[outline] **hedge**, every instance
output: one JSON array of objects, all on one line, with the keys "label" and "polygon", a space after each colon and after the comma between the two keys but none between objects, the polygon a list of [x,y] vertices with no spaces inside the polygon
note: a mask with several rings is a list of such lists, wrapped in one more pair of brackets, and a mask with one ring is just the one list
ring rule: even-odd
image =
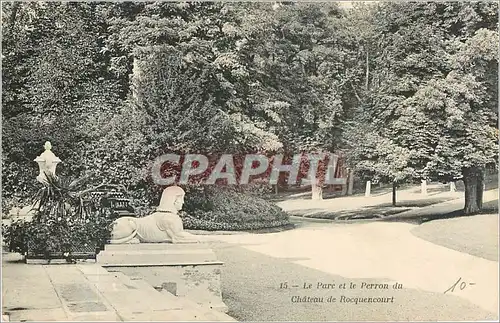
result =
[{"label": "hedge", "polygon": [[223,230],[232,231],[255,230],[282,227],[290,225],[289,215],[277,206],[263,199],[251,194],[233,191],[226,189],[212,189],[211,191],[197,192],[186,196],[186,200],[184,205],[182,218],[185,229],[215,231]]}]

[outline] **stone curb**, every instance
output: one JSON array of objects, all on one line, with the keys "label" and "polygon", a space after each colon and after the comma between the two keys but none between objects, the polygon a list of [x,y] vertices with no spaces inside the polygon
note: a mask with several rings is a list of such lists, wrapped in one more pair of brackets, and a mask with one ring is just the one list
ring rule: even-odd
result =
[{"label": "stone curb", "polygon": [[241,231],[212,231],[200,230],[196,230],[186,229],[185,231],[195,235],[227,235],[246,234],[250,234],[249,232]]}]

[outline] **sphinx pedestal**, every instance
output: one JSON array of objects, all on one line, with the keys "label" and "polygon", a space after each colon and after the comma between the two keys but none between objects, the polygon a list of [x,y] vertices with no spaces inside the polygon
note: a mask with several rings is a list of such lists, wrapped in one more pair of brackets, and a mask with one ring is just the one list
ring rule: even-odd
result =
[{"label": "sphinx pedestal", "polygon": [[204,243],[189,244],[145,243],[138,244],[114,244],[106,245],[104,250],[97,255],[97,263],[111,272],[120,272],[132,278],[142,279],[157,289],[164,289],[177,296],[186,298],[199,304],[224,312],[229,310],[222,300],[221,285],[221,268],[223,263],[217,260],[215,253]]}]

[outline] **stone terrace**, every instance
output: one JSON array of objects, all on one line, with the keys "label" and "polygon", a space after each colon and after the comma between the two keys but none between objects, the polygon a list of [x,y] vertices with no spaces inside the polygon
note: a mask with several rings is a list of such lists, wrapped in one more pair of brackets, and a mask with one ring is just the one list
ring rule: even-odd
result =
[{"label": "stone terrace", "polygon": [[3,320],[18,321],[236,321],[228,315],[199,305],[182,297],[177,297],[165,291],[159,291],[141,280],[132,279],[120,273],[111,273],[94,263],[90,263],[55,265],[30,265],[23,263],[20,255],[11,253],[4,253],[2,261],[2,275],[3,281],[2,292],[3,306],[2,310]]}]

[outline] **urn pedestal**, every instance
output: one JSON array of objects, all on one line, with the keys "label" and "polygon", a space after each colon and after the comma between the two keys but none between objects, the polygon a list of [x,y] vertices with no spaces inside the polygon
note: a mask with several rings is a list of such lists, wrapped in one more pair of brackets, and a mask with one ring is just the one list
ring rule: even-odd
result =
[{"label": "urn pedestal", "polygon": [[157,289],[163,289],[177,296],[186,298],[197,303],[226,313],[228,309],[222,300],[221,285],[221,271],[223,263],[217,260],[215,253],[206,245],[201,243],[191,244],[145,243],[138,244],[114,244],[106,245],[105,249],[97,255],[97,263],[111,272],[120,272],[132,278],[141,278]]}]

